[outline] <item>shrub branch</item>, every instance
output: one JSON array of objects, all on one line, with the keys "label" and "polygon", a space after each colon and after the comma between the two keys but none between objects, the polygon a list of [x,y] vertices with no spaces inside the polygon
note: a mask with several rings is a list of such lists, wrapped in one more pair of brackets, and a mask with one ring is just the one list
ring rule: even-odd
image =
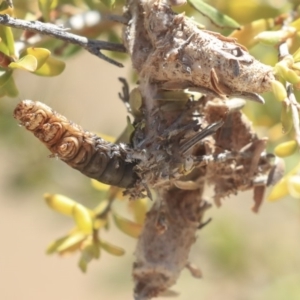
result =
[{"label": "shrub branch", "polygon": [[40,22],[41,21],[29,21],[13,18],[6,14],[0,14],[0,24],[11,27],[38,33],[44,35],[51,36],[69,43],[80,46],[92,54],[106,61],[119,67],[123,67],[122,64],[108,57],[101,53],[101,50],[105,50],[121,52],[126,52],[125,47],[121,44],[91,39],[71,33],[67,32],[66,29],[53,24]]}]

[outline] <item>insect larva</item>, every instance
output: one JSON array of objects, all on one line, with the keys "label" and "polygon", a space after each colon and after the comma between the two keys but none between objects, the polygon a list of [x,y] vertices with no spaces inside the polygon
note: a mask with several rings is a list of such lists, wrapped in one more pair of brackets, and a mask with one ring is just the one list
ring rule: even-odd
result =
[{"label": "insect larva", "polygon": [[28,130],[34,133],[37,138],[44,143],[54,156],[56,156],[73,168],[78,170],[85,175],[110,185],[126,188],[133,186],[138,178],[134,170],[136,162],[127,162],[128,145],[122,144],[115,144],[106,141],[96,135],[84,130],[78,125],[70,121],[65,117],[59,114],[43,103],[29,100],[24,100],[18,104],[14,111],[14,117]]}]

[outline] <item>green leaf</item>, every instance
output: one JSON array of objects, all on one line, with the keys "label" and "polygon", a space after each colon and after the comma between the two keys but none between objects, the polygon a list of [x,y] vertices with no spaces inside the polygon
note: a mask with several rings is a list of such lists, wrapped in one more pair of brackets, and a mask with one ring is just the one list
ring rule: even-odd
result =
[{"label": "green leaf", "polygon": [[103,191],[101,192],[109,190],[110,186],[111,185],[108,185],[98,181],[99,180],[91,179],[91,183],[94,189],[95,188],[96,190]]},{"label": "green leaf", "polygon": [[13,72],[11,71],[13,70],[7,69],[1,69],[0,67],[0,87],[4,86],[7,82],[11,76]]},{"label": "green leaf", "polygon": [[72,215],[75,221],[77,226],[80,231],[85,233],[88,234],[92,233],[93,229],[93,220],[91,216],[91,211],[84,206],[80,204],[75,204],[72,209]]},{"label": "green leaf", "polygon": [[11,28],[6,26],[0,25],[0,40],[1,38],[0,47],[0,51],[6,54],[6,55],[13,56],[15,55],[14,43],[14,39]]},{"label": "green leaf", "polygon": [[2,1],[2,3],[0,5],[0,11],[3,15],[3,11],[8,10],[6,9],[10,9],[9,8],[7,1]]},{"label": "green leaf", "polygon": [[51,10],[55,8],[57,6],[58,2],[58,0],[39,0],[38,2],[40,10],[42,14],[45,21],[45,22],[49,22],[50,20],[50,16]]},{"label": "green leaf", "polygon": [[4,68],[8,68],[9,64],[14,61],[14,59],[8,55],[0,51],[0,67]]},{"label": "green leaf", "polygon": [[[287,81],[293,84],[296,84],[300,82],[300,76],[298,76],[297,72],[291,69],[291,64],[292,66],[294,65],[293,60],[294,59],[290,56],[287,56],[286,58],[276,64],[274,69],[277,76],[279,76],[286,81]],[[295,65],[295,66],[297,69],[297,65]]]},{"label": "green leaf", "polygon": [[0,97],[6,96],[5,95],[9,97],[14,98],[18,96],[18,90],[16,86],[14,81],[13,76],[10,76],[8,80],[6,82],[0,89]]},{"label": "green leaf", "polygon": [[236,38],[238,42],[248,48],[250,48],[256,44],[259,41],[253,38],[258,35],[260,32],[269,30],[274,27],[274,21],[271,17],[270,19],[262,19],[256,20],[250,23],[243,26],[242,26],[241,30],[236,30],[230,34],[230,37]]},{"label": "green leaf", "polygon": [[110,8],[115,4],[115,0],[101,0],[102,3],[109,8]]},{"label": "green leaf", "polygon": [[13,69],[20,69],[28,71],[33,72],[37,69],[37,60],[34,56],[30,55],[26,55],[18,60],[9,64],[9,67]]},{"label": "green leaf", "polygon": [[34,74],[42,76],[47,76],[51,77],[52,76],[56,76],[62,73],[65,68],[65,63],[50,56],[46,62],[38,69],[34,72]]},{"label": "green leaf", "polygon": [[83,243],[82,247],[80,261],[79,259],[78,265],[82,272],[86,272],[88,263],[92,260],[94,259],[98,259],[100,256],[100,248],[98,243],[94,243],[94,241],[92,240],[88,240]]},{"label": "green leaf", "polygon": [[291,155],[297,150],[298,146],[296,140],[289,140],[291,141],[284,142],[276,146],[274,150],[275,155],[279,156],[280,157],[287,157]]},{"label": "green leaf", "polygon": [[40,48],[30,47],[26,49],[25,50],[20,56],[20,58],[21,58],[27,55],[31,55],[35,57],[37,60],[37,68],[35,69],[38,69],[47,61],[50,56],[51,52],[47,49],[43,48]]},{"label": "green leaf", "polygon": [[60,213],[68,216],[72,216],[73,209],[74,207],[77,203],[73,200],[63,195],[59,194],[44,194],[44,198],[46,201],[47,205],[53,209],[54,210]]},{"label": "green leaf", "polygon": [[294,28],[298,31],[300,31],[300,18],[297,18],[296,20],[289,24],[289,26],[295,27]]},{"label": "green leaf", "polygon": [[280,82],[276,80],[273,80],[271,83],[274,96],[275,96],[276,100],[280,101],[284,101],[287,97],[287,92],[283,84]]},{"label": "green leaf", "polygon": [[300,48],[299,48],[294,52],[293,56],[295,64],[296,63],[300,61]]},{"label": "green leaf", "polygon": [[60,245],[66,241],[69,237],[69,235],[68,235],[66,236],[65,236],[54,241],[48,246],[46,250],[46,254],[50,254],[48,255],[55,253]]},{"label": "green leaf", "polygon": [[124,249],[114,245],[108,242],[106,242],[102,240],[100,242],[101,247],[106,251],[111,254],[117,256],[121,256],[125,254],[125,250]]},{"label": "green leaf", "polygon": [[[60,244],[56,249],[57,252],[64,252],[74,247],[77,248],[82,241],[86,238],[86,234],[85,234],[81,232],[76,232],[66,237]],[[48,250],[50,248],[49,246]]]},{"label": "green leaf", "polygon": [[289,30],[279,30],[275,31],[266,31],[260,32],[256,37],[255,35],[255,39],[262,43],[266,45],[273,46],[274,46],[286,41],[287,39],[292,37],[295,35],[295,31]]},{"label": "green leaf", "polygon": [[189,0],[188,2],[199,12],[203,15],[209,18],[213,24],[214,23],[217,26],[223,28],[235,29],[239,29],[240,25],[234,20],[228,16],[223,14],[217,10],[215,8],[200,0]]},{"label": "green leaf", "polygon": [[114,212],[113,213],[113,218],[116,225],[122,232],[132,237],[136,238],[140,235],[142,228],[142,226],[125,218],[121,216],[120,216]]},{"label": "green leaf", "polygon": [[78,263],[78,266],[83,273],[86,273],[87,269],[88,262],[86,261],[85,257],[80,257],[80,259]]},{"label": "green leaf", "polygon": [[138,224],[143,225],[145,220],[146,214],[148,210],[148,199],[146,198],[141,198],[143,199],[138,199],[130,202],[130,205],[132,209],[134,217],[135,220]]}]

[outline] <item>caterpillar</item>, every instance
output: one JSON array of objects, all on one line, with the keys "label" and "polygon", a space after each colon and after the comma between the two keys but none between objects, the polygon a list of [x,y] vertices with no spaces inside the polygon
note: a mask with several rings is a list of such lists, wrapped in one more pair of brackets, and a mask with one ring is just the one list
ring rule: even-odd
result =
[{"label": "caterpillar", "polygon": [[117,144],[111,143],[90,132],[86,131],[80,126],[70,121],[43,103],[29,100],[24,100],[17,105],[14,111],[14,118],[18,120],[20,124],[30,131],[51,151],[52,155],[59,158],[73,168],[79,171],[85,175],[106,184],[117,186],[123,188],[128,188],[133,187],[138,178],[134,170],[136,163],[127,157],[129,146],[121,143]]}]

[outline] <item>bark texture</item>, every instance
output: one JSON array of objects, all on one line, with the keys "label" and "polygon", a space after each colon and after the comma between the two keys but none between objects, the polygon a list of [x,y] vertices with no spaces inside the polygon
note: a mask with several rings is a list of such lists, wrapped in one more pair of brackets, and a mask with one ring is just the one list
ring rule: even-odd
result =
[{"label": "bark texture", "polygon": [[[139,76],[139,89],[142,100],[141,110],[142,115],[136,123],[136,129],[133,139],[133,148],[140,160],[136,170],[144,187],[156,197],[153,206],[147,216],[145,225],[138,242],[133,269],[133,276],[135,284],[134,296],[136,300],[150,299],[165,291],[176,282],[182,269],[188,265],[188,258],[191,246],[195,242],[197,230],[202,221],[204,212],[208,206],[203,199],[204,183],[213,185],[215,193],[213,197],[216,204],[220,205],[222,199],[243,190],[252,189],[254,193],[254,211],[258,211],[263,198],[265,187],[271,181],[270,174],[274,170],[273,156],[265,152],[266,140],[258,138],[249,121],[240,110],[242,106],[240,100],[227,100],[233,97],[248,98],[261,101],[257,94],[271,90],[271,82],[274,78],[272,68],[261,63],[251,56],[245,48],[234,40],[215,33],[199,29],[193,21],[181,14],[176,14],[172,11],[169,0],[130,0],[124,14],[129,20],[123,31],[124,44],[131,57],[133,66]],[[202,96],[198,100],[191,96],[188,100],[175,98],[164,101],[160,96],[169,90],[181,92],[187,88],[202,92]]]},{"label": "bark texture", "polygon": [[271,90],[271,82],[274,78],[271,67],[264,65],[251,56],[244,47],[236,43],[234,39],[228,38],[216,33],[199,29],[193,21],[181,14],[174,14],[168,2],[163,0],[137,1],[131,0],[128,6],[127,15],[130,20],[129,24],[124,31],[124,43],[132,59],[133,66],[139,74],[141,80],[146,80],[163,86],[165,82],[169,86],[180,88],[194,87],[205,88],[219,95],[229,95],[242,92],[261,93]]}]

